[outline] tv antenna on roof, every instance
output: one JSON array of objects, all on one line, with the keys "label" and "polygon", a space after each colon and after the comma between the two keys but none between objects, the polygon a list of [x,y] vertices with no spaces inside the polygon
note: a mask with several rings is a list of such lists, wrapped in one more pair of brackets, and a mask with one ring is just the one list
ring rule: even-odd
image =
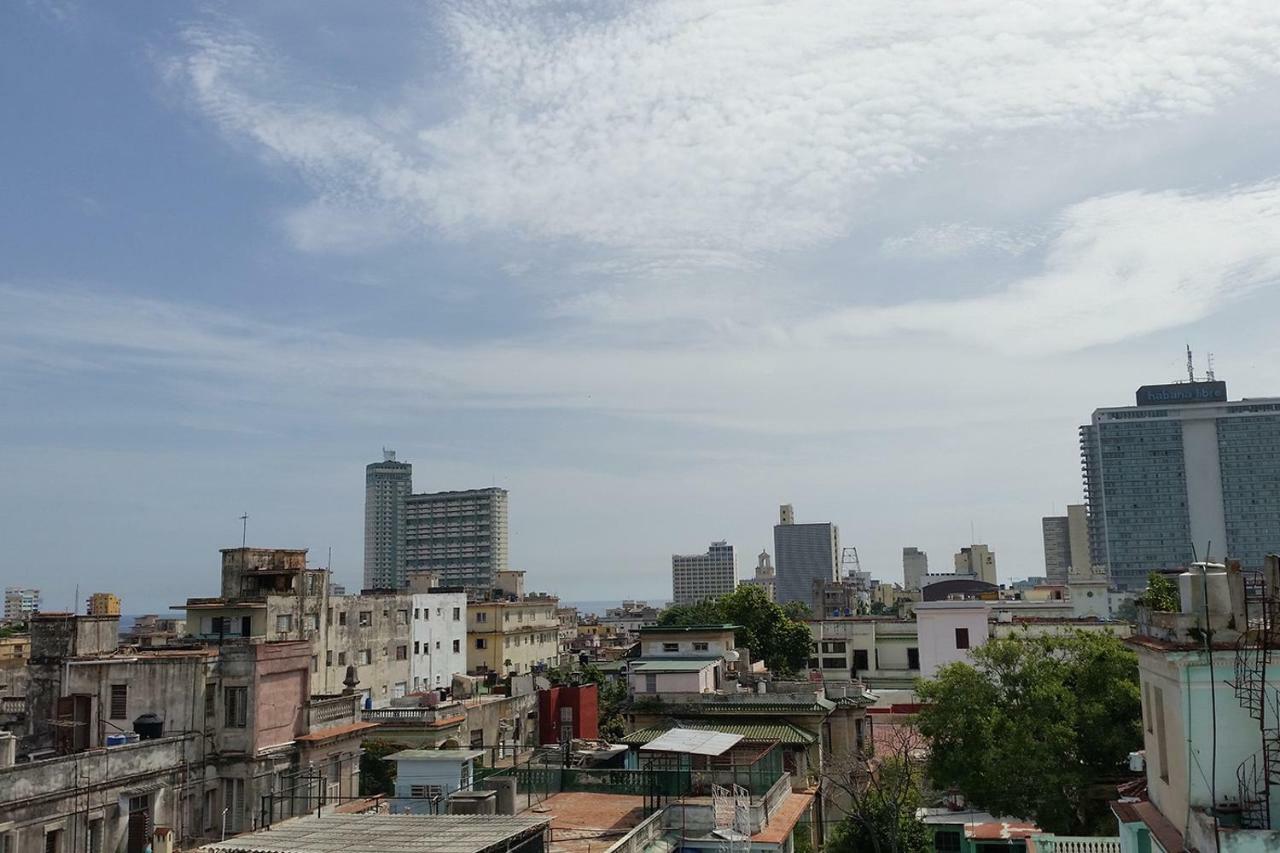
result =
[{"label": "tv antenna on roof", "polygon": [[1206,377],[1208,381],[1215,381],[1214,362],[1214,358],[1213,353],[1208,353],[1207,358],[1207,362]]},{"label": "tv antenna on roof", "polygon": [[1195,379],[1193,363],[1192,351],[1188,343],[1186,347],[1187,362],[1186,362],[1189,381],[1193,382],[1197,381]]}]

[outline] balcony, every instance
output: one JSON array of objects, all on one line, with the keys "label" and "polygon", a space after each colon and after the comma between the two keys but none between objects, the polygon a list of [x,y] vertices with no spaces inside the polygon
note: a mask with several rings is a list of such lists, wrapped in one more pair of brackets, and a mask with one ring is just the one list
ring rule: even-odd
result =
[{"label": "balcony", "polygon": [[348,695],[314,696],[305,704],[306,712],[307,731],[314,734],[325,729],[352,724],[360,721],[360,695]]}]

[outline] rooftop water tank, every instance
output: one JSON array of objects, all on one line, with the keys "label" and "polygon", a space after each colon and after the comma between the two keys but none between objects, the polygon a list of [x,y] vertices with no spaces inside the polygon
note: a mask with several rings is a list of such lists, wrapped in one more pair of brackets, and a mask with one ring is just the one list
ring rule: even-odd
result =
[{"label": "rooftop water tank", "polygon": [[1231,613],[1231,600],[1226,565],[1213,563],[1193,563],[1186,572],[1178,576],[1178,582],[1181,606],[1183,614],[1204,615],[1207,591],[1208,612],[1213,616],[1222,616]]},{"label": "rooftop water tank", "polygon": [[148,712],[141,715],[133,721],[133,730],[141,740],[160,739],[163,735],[164,721],[157,714]]}]

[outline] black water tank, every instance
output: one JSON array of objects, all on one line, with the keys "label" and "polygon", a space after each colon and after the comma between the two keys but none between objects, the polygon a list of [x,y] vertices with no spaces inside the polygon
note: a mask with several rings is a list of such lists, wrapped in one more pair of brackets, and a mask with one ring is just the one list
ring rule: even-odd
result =
[{"label": "black water tank", "polygon": [[134,720],[133,725],[134,732],[138,734],[140,740],[158,739],[163,737],[164,722],[159,716],[153,713],[145,713]]}]

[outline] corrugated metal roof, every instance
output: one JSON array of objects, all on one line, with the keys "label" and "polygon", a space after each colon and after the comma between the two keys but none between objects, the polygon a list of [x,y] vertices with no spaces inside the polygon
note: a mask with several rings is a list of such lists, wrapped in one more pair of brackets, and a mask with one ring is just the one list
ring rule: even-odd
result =
[{"label": "corrugated metal roof", "polygon": [[[754,742],[777,742],[787,745],[799,745],[806,746],[816,742],[816,736],[790,723],[745,724],[698,721],[684,721],[678,724],[678,728],[712,731],[740,735],[743,741]],[[652,726],[625,735],[620,742],[629,745],[642,745],[647,744],[671,729],[676,728],[677,724],[673,723],[668,725]]]},{"label": "corrugated metal roof", "polygon": [[516,816],[406,815],[326,815],[285,820],[266,830],[248,833],[199,848],[205,850],[247,853],[438,853],[486,853],[497,850],[507,850],[513,840],[528,838],[544,831],[551,822],[545,818]]},{"label": "corrugated metal roof", "polygon": [[674,727],[656,737],[640,748],[647,750],[713,756],[718,756],[728,751],[742,739],[741,735],[723,733],[714,729]]}]

